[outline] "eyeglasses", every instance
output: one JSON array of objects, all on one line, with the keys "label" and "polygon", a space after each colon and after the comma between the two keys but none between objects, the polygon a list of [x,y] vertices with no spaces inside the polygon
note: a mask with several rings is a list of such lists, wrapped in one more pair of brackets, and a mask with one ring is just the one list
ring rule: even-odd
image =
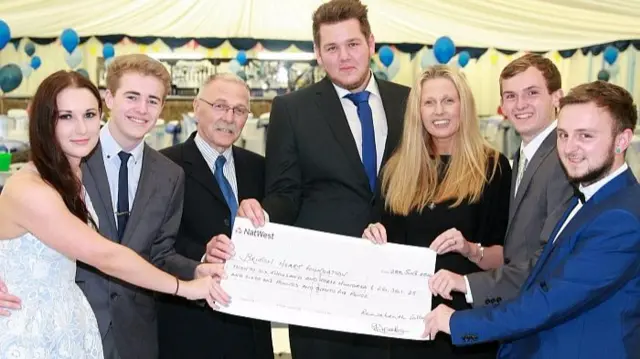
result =
[{"label": "eyeglasses", "polygon": [[216,103],[212,103],[205,100],[201,98],[198,99],[209,105],[216,112],[226,114],[229,110],[233,110],[233,112],[234,116],[239,117],[245,117],[249,115],[250,111],[247,109],[243,107],[233,107],[233,108],[225,104]]}]

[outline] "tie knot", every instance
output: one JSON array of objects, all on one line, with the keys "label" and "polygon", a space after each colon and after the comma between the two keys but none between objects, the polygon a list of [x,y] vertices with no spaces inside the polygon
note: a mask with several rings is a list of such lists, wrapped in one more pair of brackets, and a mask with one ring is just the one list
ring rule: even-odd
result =
[{"label": "tie knot", "polygon": [[370,92],[366,91],[362,91],[360,92],[347,94],[345,97],[352,101],[356,106],[360,103],[367,102],[369,98],[370,94]]},{"label": "tie knot", "polygon": [[129,159],[131,156],[131,154],[127,152],[121,151],[118,154],[119,159],[120,157],[121,163],[127,163]]},{"label": "tie knot", "polygon": [[223,155],[219,155],[216,160],[215,163],[216,169],[222,169],[225,163],[226,163],[226,159]]},{"label": "tie knot", "polygon": [[581,203],[584,204],[585,202],[585,198],[584,193],[581,192],[577,186],[573,186],[574,194],[574,196],[578,198]]}]

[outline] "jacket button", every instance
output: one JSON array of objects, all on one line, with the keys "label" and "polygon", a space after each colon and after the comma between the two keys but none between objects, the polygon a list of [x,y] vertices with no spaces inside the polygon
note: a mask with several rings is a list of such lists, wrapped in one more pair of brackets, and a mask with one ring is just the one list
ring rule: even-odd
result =
[{"label": "jacket button", "polygon": [[110,298],[115,301],[116,300],[118,299],[119,295],[119,294],[114,292],[110,294]]},{"label": "jacket button", "polygon": [[548,287],[545,281],[544,281],[540,283],[540,286],[542,290],[546,292],[548,291]]},{"label": "jacket button", "polygon": [[503,300],[502,299],[501,297],[497,297],[497,303],[499,303]]},{"label": "jacket button", "polygon": [[224,225],[228,227],[230,224],[230,222],[228,218],[225,218],[224,221]]},{"label": "jacket button", "polygon": [[508,265],[511,261],[509,258],[504,258],[504,264]]},{"label": "jacket button", "polygon": [[490,299],[486,299],[485,302],[486,306],[487,305],[491,303]]}]

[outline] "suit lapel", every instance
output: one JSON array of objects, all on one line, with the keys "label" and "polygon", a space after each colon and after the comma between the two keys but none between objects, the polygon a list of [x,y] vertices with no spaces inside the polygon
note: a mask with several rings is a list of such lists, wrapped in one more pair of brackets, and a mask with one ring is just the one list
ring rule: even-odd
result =
[{"label": "suit lapel", "polygon": [[342,148],[346,158],[351,164],[360,182],[368,189],[369,185],[368,179],[358,152],[357,146],[354,139],[341,103],[333,86],[328,77],[321,81],[321,85],[317,93],[317,104],[320,112],[326,120],[330,127],[337,141]]},{"label": "suit lapel", "polygon": [[[513,167],[512,174],[510,192],[509,218],[509,223],[513,222],[512,221],[512,217],[514,216],[516,208],[516,204],[514,196],[516,186],[517,178],[517,169],[519,165],[520,155],[520,151],[516,151],[514,156]],[[508,234],[508,228],[507,231]]]},{"label": "suit lapel", "polygon": [[[637,184],[637,180],[629,169],[614,178],[608,183],[596,192],[580,209],[565,227],[562,232],[558,234],[559,231],[569,215],[578,203],[578,199],[574,197],[561,219],[556,225],[539,259],[526,282],[523,288],[527,288],[539,273],[544,263],[548,260],[554,249],[558,247],[562,241],[569,237],[577,231],[579,227],[584,225],[586,221],[591,217],[591,212],[598,209],[598,204],[618,191],[628,186]],[[558,237],[554,244],[556,236]]]},{"label": "suit lapel", "polygon": [[109,224],[113,233],[117,233],[117,229],[115,221],[110,188],[103,158],[103,153],[99,143],[95,150],[87,159],[85,164],[82,168],[83,178],[83,183],[95,207],[98,203],[102,209],[96,207],[96,212],[104,214],[98,219],[101,227],[105,221]]},{"label": "suit lapel", "polygon": [[155,159],[151,153],[152,149],[145,144],[144,146],[141,173],[133,203],[129,220],[128,220],[122,240],[123,244],[130,241],[135,230],[140,221],[149,200],[156,190],[158,183],[156,180],[155,165]]},{"label": "suit lapel", "polygon": [[[185,175],[191,177],[199,183],[215,197],[226,205],[226,203],[223,194],[214,177],[212,171],[209,167],[203,156],[200,152],[194,140],[195,131],[191,136],[184,144],[184,167]],[[238,163],[239,162],[234,160],[237,169]]]},{"label": "suit lapel", "polygon": [[389,83],[382,81],[378,81],[376,80],[380,93],[384,109],[388,130],[384,154],[380,167],[382,168],[394,150],[395,144],[399,143],[402,132],[402,127],[405,108],[404,99],[398,98]]},{"label": "suit lapel", "polygon": [[[513,202],[513,211],[510,211],[509,223],[513,223],[513,218],[522,202],[525,194],[537,170],[544,160],[556,147],[556,133],[554,129],[547,137],[540,146],[527,166],[522,178],[515,198]],[[517,167],[515,172],[517,177]],[[515,181],[513,184],[515,191]]]}]

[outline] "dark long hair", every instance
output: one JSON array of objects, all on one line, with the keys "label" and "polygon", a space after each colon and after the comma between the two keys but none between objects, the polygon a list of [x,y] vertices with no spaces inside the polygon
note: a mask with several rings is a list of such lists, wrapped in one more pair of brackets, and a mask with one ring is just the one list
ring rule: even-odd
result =
[{"label": "dark long hair", "polygon": [[68,88],[83,88],[89,90],[95,97],[98,102],[100,113],[102,113],[102,102],[98,89],[87,79],[77,72],[71,71],[58,71],[46,78],[39,86],[33,98],[29,115],[29,135],[31,159],[43,180],[51,185],[61,196],[68,210],[86,224],[90,217],[81,192],[82,184],[73,172],[71,165],[56,137],[56,127],[58,122],[59,110],[57,104],[57,96],[64,90]]}]

